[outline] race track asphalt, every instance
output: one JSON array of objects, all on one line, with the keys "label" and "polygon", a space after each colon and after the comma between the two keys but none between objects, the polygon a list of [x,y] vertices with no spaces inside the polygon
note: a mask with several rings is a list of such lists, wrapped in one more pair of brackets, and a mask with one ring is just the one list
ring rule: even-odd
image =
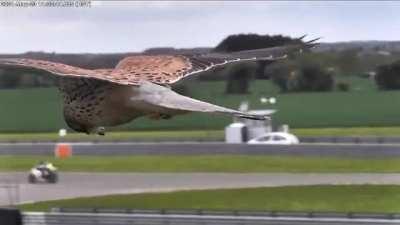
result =
[{"label": "race track asphalt", "polygon": [[22,203],[87,196],[107,195],[112,194],[132,193],[163,192],[183,190],[202,189],[231,188],[256,187],[263,187],[297,185],[336,184],[400,184],[400,174],[369,174],[365,173],[341,174],[318,174],[264,173],[240,174],[218,173],[61,173],[59,183],[55,184],[31,184],[27,183],[27,173],[13,172],[11,173],[0,173],[0,205],[8,205],[14,203]]}]

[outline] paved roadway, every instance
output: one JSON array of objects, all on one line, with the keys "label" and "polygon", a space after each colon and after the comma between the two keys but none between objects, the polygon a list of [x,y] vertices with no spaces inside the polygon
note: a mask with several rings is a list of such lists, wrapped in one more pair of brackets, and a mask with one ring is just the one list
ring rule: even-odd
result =
[{"label": "paved roadway", "polygon": [[[259,174],[255,173],[247,174],[211,173],[60,173],[60,182],[57,184],[28,184],[26,179],[27,173],[0,173],[0,205],[4,205],[12,203],[30,202],[86,196],[91,196],[111,194],[126,193],[163,192],[181,190],[226,188],[259,187],[297,185],[334,184],[400,184],[400,174],[369,174],[365,173],[343,174],[313,174],[267,173]],[[16,183],[15,188],[4,188],[7,186],[12,186]]]},{"label": "paved roadway", "polygon": [[[255,145],[237,144],[211,143],[132,143],[72,143],[74,155],[130,155],[135,154],[139,155],[166,154],[188,155],[205,154],[235,154],[258,155],[273,155],[316,156],[356,157],[370,157],[374,158],[383,157],[400,157],[400,144],[304,144],[289,146]],[[0,154],[11,154],[16,155],[20,154],[39,155],[50,155],[54,153],[55,143],[0,143]]]}]

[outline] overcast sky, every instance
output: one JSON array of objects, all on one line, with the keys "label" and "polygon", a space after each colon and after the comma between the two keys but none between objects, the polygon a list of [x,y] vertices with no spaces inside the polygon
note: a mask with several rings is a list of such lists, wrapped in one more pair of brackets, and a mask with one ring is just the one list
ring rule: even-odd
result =
[{"label": "overcast sky", "polygon": [[214,1],[200,2],[190,1],[184,2],[180,1],[144,2],[135,1],[107,2],[93,1],[91,8],[15,8],[0,7],[0,53],[19,53],[29,51],[38,51],[70,53],[101,53],[142,51],[147,48],[169,46],[179,48],[215,46],[227,35],[241,33],[276,34],[290,35],[294,37],[308,34],[310,38],[322,36],[324,42],[348,41],[353,40],[400,40],[400,2],[364,2],[360,1],[348,2],[319,2],[245,1]]}]

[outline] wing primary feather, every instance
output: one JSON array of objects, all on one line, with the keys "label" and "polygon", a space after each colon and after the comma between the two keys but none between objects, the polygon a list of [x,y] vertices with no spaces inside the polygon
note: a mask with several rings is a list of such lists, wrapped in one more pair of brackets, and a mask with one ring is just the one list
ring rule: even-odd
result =
[{"label": "wing primary feather", "polygon": [[306,42],[304,43],[306,44],[310,44],[315,42],[321,39],[322,39],[322,37],[318,37],[318,38],[313,39]]},{"label": "wing primary feather", "polygon": [[273,62],[279,60],[285,59],[289,54],[294,53],[303,52],[304,49],[309,49],[314,47],[319,44],[315,42],[321,39],[320,38],[316,38],[309,41],[303,42],[303,39],[307,36],[304,35],[297,39],[300,43],[291,44],[287,45],[268,48],[248,50],[227,53],[217,52],[213,52],[205,54],[199,55],[184,55],[188,62],[191,68],[185,72],[182,76],[175,79],[171,79],[171,83],[175,82],[179,80],[184,77],[194,74],[200,73],[221,65],[242,61],[268,61]]},{"label": "wing primary feather", "polygon": [[300,41],[301,41],[308,35],[306,34],[305,34],[300,37],[296,39]]}]

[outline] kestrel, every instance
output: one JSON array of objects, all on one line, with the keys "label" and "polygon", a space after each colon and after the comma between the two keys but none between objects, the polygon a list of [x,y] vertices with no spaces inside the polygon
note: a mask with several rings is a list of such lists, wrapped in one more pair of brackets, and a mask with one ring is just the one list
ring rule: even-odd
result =
[{"label": "kestrel", "polygon": [[0,59],[0,68],[9,68],[16,69],[27,68],[53,74],[60,78],[59,89],[62,93],[64,105],[63,110],[65,120],[68,126],[78,132],[104,134],[105,127],[123,124],[142,116],[147,116],[154,118],[168,119],[176,115],[191,112],[199,112],[223,114],[258,120],[266,120],[266,116],[255,115],[211,104],[181,95],[171,90],[170,86],[182,79],[193,74],[199,74],[218,66],[241,61],[255,61],[259,60],[272,61],[286,58],[288,54],[298,52],[316,46],[315,40],[308,42],[277,47],[226,53],[211,53],[199,55],[143,55],[126,57],[119,62],[115,68],[109,69],[97,69],[93,70],[81,68],[54,62],[40,60],[17,58],[6,58]]}]

